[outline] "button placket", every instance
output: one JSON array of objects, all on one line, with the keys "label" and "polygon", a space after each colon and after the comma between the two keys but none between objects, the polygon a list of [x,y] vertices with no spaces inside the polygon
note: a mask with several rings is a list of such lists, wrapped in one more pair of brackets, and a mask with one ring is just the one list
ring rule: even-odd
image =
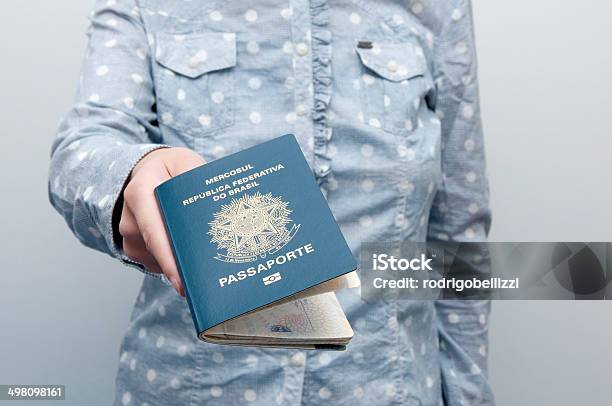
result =
[{"label": "button placket", "polygon": [[312,100],[312,96],[309,90],[313,81],[312,63],[311,52],[312,51],[309,33],[311,25],[309,7],[309,2],[305,0],[292,0],[291,5],[292,13],[290,18],[291,26],[291,37],[293,45],[293,52],[292,52],[294,75],[294,104],[293,108],[295,114],[294,133],[309,163],[314,163],[314,152],[312,148],[313,142],[313,123],[310,116]]}]

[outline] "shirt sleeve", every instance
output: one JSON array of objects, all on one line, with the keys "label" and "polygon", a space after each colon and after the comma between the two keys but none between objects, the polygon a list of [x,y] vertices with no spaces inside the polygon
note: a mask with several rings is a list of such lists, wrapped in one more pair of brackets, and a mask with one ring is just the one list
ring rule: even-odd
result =
[{"label": "shirt sleeve", "polygon": [[[491,221],[488,185],[486,174],[482,127],[480,117],[479,95],[471,3],[469,0],[443,2],[452,6],[442,10],[440,34],[436,36],[434,70],[438,93],[436,110],[441,120],[442,128],[442,183],[436,195],[430,216],[428,235],[428,241],[486,241]],[[494,399],[487,379],[488,322],[491,302],[484,300],[477,301],[441,300],[436,302],[437,323],[441,350],[442,387],[447,405],[471,405],[492,404]]]},{"label": "shirt sleeve", "polygon": [[88,45],[84,59],[75,103],[60,123],[57,136],[52,146],[48,188],[50,201],[56,210],[61,214],[76,237],[85,245],[113,256],[144,271],[143,267],[130,261],[123,253],[113,234],[113,213],[120,214],[123,189],[133,167],[149,152],[162,147],[154,109],[154,95],[150,67],[150,46],[142,24],[138,8],[134,0],[121,0],[113,1],[101,0],[96,2],[88,32]]}]

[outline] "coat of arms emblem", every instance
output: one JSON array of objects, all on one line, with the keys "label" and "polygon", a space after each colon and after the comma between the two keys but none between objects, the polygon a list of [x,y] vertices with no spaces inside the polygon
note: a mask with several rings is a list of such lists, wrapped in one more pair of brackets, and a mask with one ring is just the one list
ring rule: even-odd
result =
[{"label": "coat of arms emblem", "polygon": [[275,197],[270,193],[263,195],[258,192],[252,195],[246,194],[238,199],[232,199],[230,204],[222,205],[221,210],[213,214],[214,220],[209,223],[210,227],[211,242],[217,244],[218,253],[215,259],[225,262],[234,263],[253,262],[259,257],[264,258],[269,254],[275,253],[288,243],[299,229],[300,224],[293,224],[289,216],[292,211],[288,208],[288,204],[279,197]]}]

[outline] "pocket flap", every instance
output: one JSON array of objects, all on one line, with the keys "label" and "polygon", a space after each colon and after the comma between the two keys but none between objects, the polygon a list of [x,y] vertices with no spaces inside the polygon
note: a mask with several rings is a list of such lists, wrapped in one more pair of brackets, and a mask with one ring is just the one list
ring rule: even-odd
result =
[{"label": "pocket flap", "polygon": [[235,66],[236,62],[236,33],[215,33],[191,34],[182,35],[178,34],[156,34],[157,44],[155,56],[159,64],[177,73],[190,78],[196,78],[208,72],[224,69]]},{"label": "pocket flap", "polygon": [[366,41],[359,41],[355,48],[363,65],[380,76],[393,82],[397,82],[419,76],[424,76],[427,70],[427,66],[423,50],[419,45],[411,42],[397,43],[377,43]]}]

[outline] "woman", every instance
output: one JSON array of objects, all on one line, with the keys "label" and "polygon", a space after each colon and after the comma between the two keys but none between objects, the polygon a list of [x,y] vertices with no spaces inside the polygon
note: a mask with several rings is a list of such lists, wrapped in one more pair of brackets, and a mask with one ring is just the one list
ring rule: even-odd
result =
[{"label": "woman", "polygon": [[99,0],[93,16],[77,101],[63,122],[53,148],[50,175],[51,201],[83,244],[110,254],[146,274],[122,348],[116,390],[116,404],[298,404],[356,404],[461,405],[494,403],[486,376],[488,302],[425,302],[409,301],[365,303],[354,290],[340,293],[340,299],[356,334],[345,353],[227,347],[197,342],[186,304],[177,272],[153,195],[153,187],[171,177],[201,164],[286,133],[295,134],[355,255],[364,241],[484,240],[490,223],[479,110],[470,0],[415,0],[408,3],[358,0],[265,2],[149,0]]}]

